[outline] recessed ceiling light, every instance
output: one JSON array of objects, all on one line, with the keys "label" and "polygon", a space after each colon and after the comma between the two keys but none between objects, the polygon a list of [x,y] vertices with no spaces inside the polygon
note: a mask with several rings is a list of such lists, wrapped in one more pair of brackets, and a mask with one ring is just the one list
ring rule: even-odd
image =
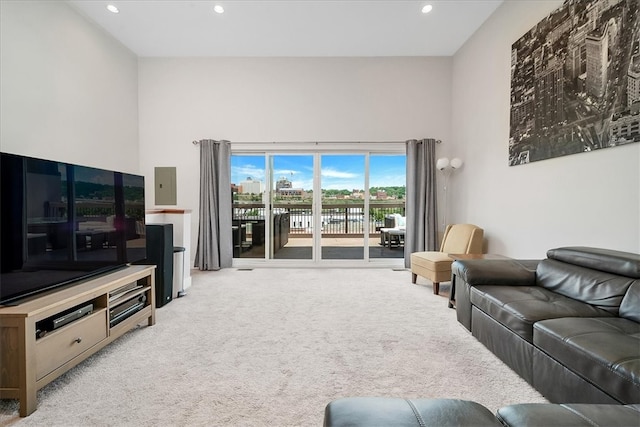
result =
[{"label": "recessed ceiling light", "polygon": [[425,13],[429,13],[432,9],[433,8],[432,5],[428,4],[422,8],[422,13],[427,14]]},{"label": "recessed ceiling light", "polygon": [[220,5],[215,5],[214,7],[214,11],[219,14],[225,13],[224,12],[224,8]]},{"label": "recessed ceiling light", "polygon": [[119,9],[114,5],[113,4],[109,4],[106,8],[111,12],[116,14],[119,13]]}]

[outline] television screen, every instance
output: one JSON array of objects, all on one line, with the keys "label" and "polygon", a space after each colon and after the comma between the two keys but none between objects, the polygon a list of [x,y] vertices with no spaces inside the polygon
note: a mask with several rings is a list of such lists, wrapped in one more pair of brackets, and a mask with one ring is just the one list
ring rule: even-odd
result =
[{"label": "television screen", "polygon": [[1,157],[0,232],[0,303],[5,304],[35,293],[109,271],[146,258],[144,187],[144,177],[125,173],[4,153],[0,153]]}]

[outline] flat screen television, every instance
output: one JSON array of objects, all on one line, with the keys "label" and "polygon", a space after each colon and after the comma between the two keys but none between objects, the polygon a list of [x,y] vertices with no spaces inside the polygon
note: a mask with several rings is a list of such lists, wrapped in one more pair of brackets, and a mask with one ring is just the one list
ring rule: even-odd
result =
[{"label": "flat screen television", "polygon": [[16,304],[21,299],[59,286],[70,285],[81,280],[145,260],[146,256],[144,184],[143,176],[5,153],[0,154],[0,305]]}]

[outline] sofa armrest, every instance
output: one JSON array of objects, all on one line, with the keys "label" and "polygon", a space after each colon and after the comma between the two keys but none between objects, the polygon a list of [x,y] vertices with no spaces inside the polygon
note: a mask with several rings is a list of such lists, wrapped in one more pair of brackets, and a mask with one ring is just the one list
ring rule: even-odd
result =
[{"label": "sofa armrest", "polygon": [[488,284],[495,285],[526,286],[532,286],[536,284],[535,278],[537,273],[535,271],[539,260],[494,259],[458,260],[453,262],[452,267],[452,273],[457,277],[471,286]]},{"label": "sofa armrest", "polygon": [[471,287],[479,285],[531,286],[536,285],[536,267],[539,261],[535,260],[493,259],[478,259],[474,260],[457,260],[452,263],[452,286],[455,286],[455,301],[457,320],[471,332],[471,315],[472,311],[470,297]]}]

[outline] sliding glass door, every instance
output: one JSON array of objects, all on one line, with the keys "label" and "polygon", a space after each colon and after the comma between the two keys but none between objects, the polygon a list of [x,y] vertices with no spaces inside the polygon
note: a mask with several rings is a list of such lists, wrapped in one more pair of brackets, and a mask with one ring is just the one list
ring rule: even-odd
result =
[{"label": "sliding glass door", "polygon": [[404,257],[404,214],[406,170],[404,153],[376,153],[355,150],[349,153],[316,151],[303,153],[265,151],[261,153],[233,153],[231,164],[232,171],[234,260],[307,265],[314,264],[340,265],[399,260]]},{"label": "sliding glass door", "polygon": [[366,154],[322,154],[320,158],[321,166],[320,178],[322,223],[321,236],[321,259],[328,260],[349,260],[365,258],[365,234],[368,223],[368,216],[365,210],[366,195],[365,170]]},{"label": "sliding glass door", "polygon": [[369,245],[369,258],[404,258],[405,216],[406,164],[406,156],[402,154],[371,154],[369,158],[369,173],[370,203],[368,209],[371,227],[369,237],[376,240]]},{"label": "sliding glass door", "polygon": [[268,251],[266,251],[266,213],[265,186],[266,172],[265,167],[266,155],[260,154],[258,155],[232,155],[231,160],[231,172],[233,213],[232,211],[233,253],[234,258],[245,258],[264,259]]},{"label": "sliding glass door", "polygon": [[314,213],[313,196],[314,172],[314,155],[277,154],[269,156],[270,162],[270,193],[271,207],[270,211],[271,239],[270,259],[289,260],[313,260]]}]

